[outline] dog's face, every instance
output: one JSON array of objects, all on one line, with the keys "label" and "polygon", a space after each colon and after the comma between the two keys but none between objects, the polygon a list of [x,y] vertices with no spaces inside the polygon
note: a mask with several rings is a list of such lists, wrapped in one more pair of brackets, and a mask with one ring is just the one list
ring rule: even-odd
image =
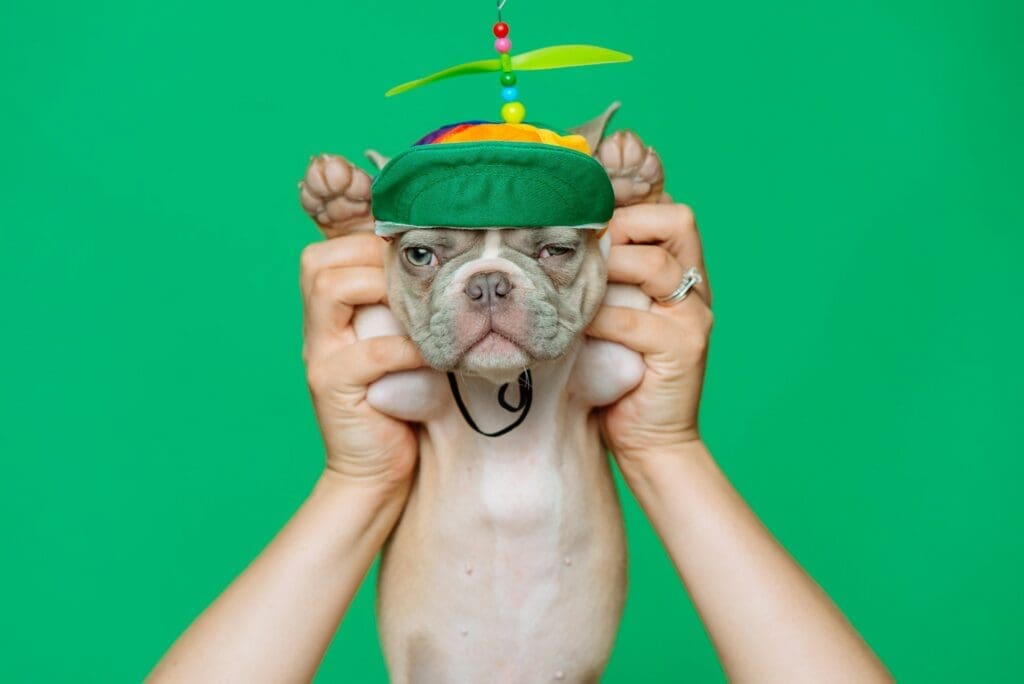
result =
[{"label": "dog's face", "polygon": [[566,353],[596,312],[606,289],[606,272],[595,231],[560,227],[542,227],[521,229],[466,230],[439,228],[410,230],[395,237],[390,246],[387,271],[389,303],[428,363],[440,371],[456,371],[504,380],[539,360],[555,359]]}]

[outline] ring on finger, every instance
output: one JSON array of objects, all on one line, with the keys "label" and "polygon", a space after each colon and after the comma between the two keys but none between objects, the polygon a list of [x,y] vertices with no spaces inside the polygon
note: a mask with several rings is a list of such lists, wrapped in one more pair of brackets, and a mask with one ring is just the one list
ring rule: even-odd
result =
[{"label": "ring on finger", "polygon": [[696,267],[691,267],[684,272],[682,280],[676,289],[666,296],[655,298],[658,303],[664,305],[670,305],[678,303],[684,300],[687,296],[692,288],[704,281]]}]

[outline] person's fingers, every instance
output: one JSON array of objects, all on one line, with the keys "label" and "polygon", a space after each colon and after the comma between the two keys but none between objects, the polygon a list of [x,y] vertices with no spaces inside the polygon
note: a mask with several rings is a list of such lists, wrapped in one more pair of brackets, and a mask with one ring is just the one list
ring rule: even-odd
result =
[{"label": "person's fingers", "polygon": [[665,297],[673,292],[682,281],[684,269],[675,257],[663,247],[655,245],[613,245],[610,249],[607,265],[608,278],[610,282],[628,283],[637,285],[651,298]]},{"label": "person's fingers", "polygon": [[322,359],[307,364],[307,381],[314,392],[330,389],[345,393],[364,394],[368,385],[390,373],[427,366],[415,345],[408,336],[393,335],[372,338],[355,342]]},{"label": "person's fingers", "polygon": [[334,336],[349,327],[355,306],[386,303],[386,282],[383,267],[334,267],[319,270],[310,287],[310,293],[306,301],[306,340],[314,342]]},{"label": "person's fingers", "polygon": [[613,244],[663,244],[677,256],[681,256],[681,249],[686,245],[682,244],[696,237],[696,221],[692,210],[685,204],[645,203],[617,208],[609,223]]},{"label": "person's fingers", "polygon": [[371,233],[355,233],[353,234],[312,243],[303,249],[300,259],[300,286],[303,296],[307,298],[314,279],[322,269],[345,266],[382,266],[385,247],[381,238]]},{"label": "person's fingers", "polygon": [[700,237],[692,210],[687,205],[654,203],[634,205],[617,209],[609,223],[612,245],[637,244],[656,244],[664,246],[684,268],[696,267],[702,276],[701,290],[707,302],[711,302],[711,288]]},{"label": "person's fingers", "polygon": [[[607,265],[609,282],[631,283],[639,286],[650,298],[656,299],[670,295],[682,284],[685,270],[682,264],[664,247],[657,245],[613,245],[610,249]],[[710,291],[703,277],[701,281],[692,287],[691,293],[699,295],[707,301],[710,297]]]},{"label": "person's fingers", "polygon": [[658,313],[622,307],[602,306],[586,331],[590,336],[619,343],[645,356],[664,358],[685,350],[687,346],[693,345],[696,351],[705,347],[713,319],[709,307],[698,297],[689,298],[673,306],[672,316],[665,316]]},{"label": "person's fingers", "polygon": [[416,346],[408,336],[392,335],[378,337],[360,341],[346,348],[345,355],[351,372],[347,379],[349,386],[366,386],[390,373],[424,367],[426,363]]}]

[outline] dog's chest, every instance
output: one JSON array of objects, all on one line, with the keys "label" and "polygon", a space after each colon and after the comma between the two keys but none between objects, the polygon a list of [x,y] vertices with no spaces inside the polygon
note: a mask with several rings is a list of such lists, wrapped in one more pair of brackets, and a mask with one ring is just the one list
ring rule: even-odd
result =
[{"label": "dog's chest", "polygon": [[393,673],[409,673],[409,681],[433,681],[426,673],[437,672],[436,681],[555,681],[559,672],[566,682],[587,681],[606,658],[621,605],[624,577],[624,552],[614,493],[596,434],[584,430],[585,416],[561,416],[580,430],[550,432],[555,416],[542,413],[505,438],[486,440],[470,435],[460,415],[447,413],[426,427],[438,439],[425,442],[417,487],[382,566],[380,604],[384,644]]},{"label": "dog's chest", "polygon": [[475,492],[483,524],[493,525],[495,530],[509,536],[536,535],[546,537],[556,532],[562,517],[566,486],[555,455],[534,450],[514,450],[511,454],[494,450],[477,459],[468,470],[469,481],[467,490]]}]

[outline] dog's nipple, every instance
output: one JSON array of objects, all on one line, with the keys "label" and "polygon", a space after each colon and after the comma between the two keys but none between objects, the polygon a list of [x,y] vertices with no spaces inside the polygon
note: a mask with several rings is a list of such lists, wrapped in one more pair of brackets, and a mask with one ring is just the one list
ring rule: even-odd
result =
[{"label": "dog's nipple", "polygon": [[563,671],[559,669],[554,674],[555,679],[560,680],[564,679],[564,673]]},{"label": "dog's nipple", "polygon": [[465,567],[464,571],[467,576],[469,576],[473,574],[474,570],[473,566],[468,564]]},{"label": "dog's nipple", "polygon": [[564,558],[564,565],[566,566],[570,566],[572,565],[572,561],[571,557],[568,557],[568,556]]}]

